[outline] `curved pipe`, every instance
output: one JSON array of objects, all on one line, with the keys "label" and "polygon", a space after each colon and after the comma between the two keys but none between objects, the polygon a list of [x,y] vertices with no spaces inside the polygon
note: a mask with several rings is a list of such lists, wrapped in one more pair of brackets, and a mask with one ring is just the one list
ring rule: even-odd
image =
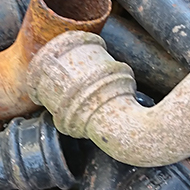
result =
[{"label": "curved pipe", "polygon": [[37,104],[43,105],[49,110],[54,117],[54,121],[55,125],[59,131],[77,138],[89,138],[97,144],[101,149],[114,158],[122,162],[138,166],[159,166],[173,163],[190,156],[189,138],[190,134],[190,88],[190,74],[184,79],[173,89],[171,93],[155,106],[150,108],[146,108],[137,103],[135,96],[136,86],[132,70],[125,63],[117,62],[109,55],[105,49],[105,44],[101,37],[94,34],[79,31],[77,32],[68,32],[57,37],[43,47],[34,57],[29,67],[27,80],[29,97]]},{"label": "curved pipe", "polygon": [[53,2],[49,0],[31,0],[31,1],[22,26],[15,43],[11,47],[0,53],[0,119],[7,119],[18,115],[22,115],[35,110],[37,106],[33,104],[27,94],[25,80],[26,82],[26,72],[29,62],[35,53],[48,41],[59,34],[68,30],[78,30],[91,31],[97,33],[99,33],[105,21],[111,10],[111,0],[106,0],[103,4],[101,0],[95,1],[86,0],[81,3],[76,0],[66,1],[57,0]]},{"label": "curved pipe", "polygon": [[190,43],[189,45],[190,37],[190,24],[189,26],[190,18],[190,12],[189,8],[190,4],[189,1],[183,0],[168,0],[170,1],[162,0],[156,0],[158,1],[152,0],[116,0],[144,27],[174,58],[175,58],[182,64],[187,68],[190,69]]}]

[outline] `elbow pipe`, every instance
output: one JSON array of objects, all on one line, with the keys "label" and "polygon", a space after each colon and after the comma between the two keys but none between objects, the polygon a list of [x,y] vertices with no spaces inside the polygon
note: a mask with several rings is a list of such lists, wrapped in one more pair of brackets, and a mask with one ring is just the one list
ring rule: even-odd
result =
[{"label": "elbow pipe", "polygon": [[7,49],[0,53],[0,61],[1,59],[0,68],[0,120],[11,118],[15,116],[22,115],[33,111],[37,109],[37,106],[33,104],[27,94],[26,85],[26,73],[29,62],[35,53],[48,41],[57,35],[68,30],[78,30],[91,31],[95,33],[99,33],[103,26],[105,21],[111,10],[111,0],[105,0],[103,4],[101,0],[92,1],[86,0],[81,3],[76,0],[69,1],[64,1],[58,0],[54,1],[48,0],[31,0],[31,1],[21,28],[15,43]]},{"label": "elbow pipe", "polygon": [[152,89],[161,93],[164,95],[168,94],[180,81],[188,74],[189,70],[176,61],[139,25],[136,21],[130,19],[125,19],[116,15],[111,15],[108,19],[103,28],[100,35],[105,40],[107,47],[109,53],[117,60],[122,62],[126,62],[133,70],[135,74],[136,81],[141,83]]},{"label": "elbow pipe", "polygon": [[0,3],[0,51],[1,51],[9,47],[14,41],[15,40],[22,23],[22,22],[30,0],[1,0]]},{"label": "elbow pipe", "polygon": [[153,0],[147,0],[143,1],[139,0],[117,0],[144,28],[171,54],[171,55],[183,65],[190,70],[190,44],[188,43],[190,39],[190,28],[189,21],[190,15],[189,6],[189,2],[184,0],[172,0],[168,1],[162,0],[157,1]]},{"label": "elbow pipe", "polygon": [[158,104],[150,108],[143,107],[136,101],[135,97],[136,85],[133,73],[130,67],[126,63],[117,62],[107,53],[104,41],[97,35],[80,31],[76,32],[71,31],[61,35],[45,45],[35,56],[32,60],[29,67],[27,76],[28,92],[30,97],[36,104],[45,106],[54,117],[54,122],[57,129],[64,134],[70,135],[77,138],[89,138],[104,151],[115,159],[128,164],[139,166],[160,166],[170,164],[186,158],[190,156],[189,140],[190,130],[190,116],[189,112],[190,98],[189,100],[190,92],[189,88],[190,82],[190,75],[188,75]]},{"label": "elbow pipe", "polygon": [[22,190],[45,189],[57,186],[62,189],[68,189],[73,186],[76,182],[67,165],[60,146],[59,140],[59,136],[57,131],[53,124],[52,118],[48,112],[43,112],[39,118],[35,118],[27,120],[23,118],[16,118],[12,120],[4,131],[0,133],[0,189],[5,190],[18,189]]}]

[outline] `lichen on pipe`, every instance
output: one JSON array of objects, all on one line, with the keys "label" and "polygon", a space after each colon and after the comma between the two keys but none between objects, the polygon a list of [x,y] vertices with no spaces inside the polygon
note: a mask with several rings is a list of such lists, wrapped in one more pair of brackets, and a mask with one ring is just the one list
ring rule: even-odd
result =
[{"label": "lichen on pipe", "polygon": [[190,74],[176,86],[169,95],[164,98],[160,103],[150,108],[145,108],[138,103],[135,98],[136,85],[133,73],[130,67],[124,63],[115,61],[106,51],[105,43],[102,38],[94,34],[80,31],[72,31],[60,35],[45,45],[33,58],[28,69],[27,80],[29,97],[37,104],[45,106],[51,113],[54,117],[54,122],[57,129],[63,133],[78,138],[89,138],[93,141],[103,150],[115,159],[128,164],[139,166],[158,166],[170,164],[186,158],[190,156],[189,140],[190,130],[190,116],[189,111],[190,107],[190,91],[189,87],[190,83]]},{"label": "lichen on pipe", "polygon": [[170,54],[184,66],[190,70],[190,43],[189,45],[190,37],[190,24],[189,26],[190,18],[190,12],[189,8],[190,4],[189,1],[183,0],[171,0],[169,1],[165,0],[117,0],[145,29],[170,53]]},{"label": "lichen on pipe", "polygon": [[26,87],[26,72],[29,62],[35,53],[47,42],[59,34],[69,30],[79,30],[90,31],[96,33],[100,32],[111,10],[111,1],[107,0],[103,2],[100,0],[95,0],[93,1],[87,0],[80,2],[76,0],[66,1],[57,0],[53,1],[49,0],[31,0],[31,1],[21,28],[17,38],[14,44],[4,51],[0,52],[0,61],[1,59],[0,68],[0,120],[11,118],[15,116],[22,115],[33,111],[37,109],[37,106],[33,104],[27,94]]}]

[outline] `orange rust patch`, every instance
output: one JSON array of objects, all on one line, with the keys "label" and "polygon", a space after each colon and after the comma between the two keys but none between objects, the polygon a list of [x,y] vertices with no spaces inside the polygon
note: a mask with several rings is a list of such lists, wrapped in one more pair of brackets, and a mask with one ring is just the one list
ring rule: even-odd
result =
[{"label": "orange rust patch", "polygon": [[84,62],[80,61],[79,63],[80,65],[84,65]]},{"label": "orange rust patch", "polygon": [[138,9],[139,12],[142,12],[143,11],[143,7],[141,5]]}]

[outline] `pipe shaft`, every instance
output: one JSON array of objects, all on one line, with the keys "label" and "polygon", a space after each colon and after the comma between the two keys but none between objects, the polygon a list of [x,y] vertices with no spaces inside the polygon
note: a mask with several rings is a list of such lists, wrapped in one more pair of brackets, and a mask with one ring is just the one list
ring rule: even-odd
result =
[{"label": "pipe shaft", "polygon": [[[26,87],[26,72],[29,62],[35,53],[48,41],[57,35],[68,30],[80,30],[91,31],[97,33],[99,33],[111,9],[111,0],[103,1],[91,1],[87,0],[75,8],[78,1],[74,0],[67,2],[58,0],[54,1],[54,5],[50,0],[31,0],[30,4],[28,9],[21,29],[15,43],[11,47],[0,53],[0,61],[1,59],[0,68],[0,119],[5,119],[10,118],[16,115],[21,115],[35,110],[38,107],[32,103],[27,94]],[[98,12],[94,11],[98,9]],[[55,11],[58,11],[57,15]]]},{"label": "pipe shaft", "polygon": [[153,0],[117,0],[144,28],[177,60],[184,66],[190,70],[190,44],[188,43],[190,40],[190,26],[189,24],[190,20],[189,1],[181,0],[172,0],[168,1],[162,0],[157,1]]},{"label": "pipe shaft", "polygon": [[[189,177],[190,170],[189,159],[172,165],[161,167],[153,168],[155,167],[147,168],[141,168],[132,166],[118,162],[107,155],[95,146],[91,145],[88,141],[84,143],[87,144],[88,151],[87,154],[87,161],[85,170],[80,188],[80,190],[101,190],[99,189],[108,190],[128,190],[132,189],[137,190],[166,190],[173,189],[190,190],[190,175]],[[82,149],[86,148],[83,145]]]},{"label": "pipe shaft", "polygon": [[159,166],[173,163],[190,156],[189,140],[190,130],[189,126],[190,124],[190,88],[190,74],[176,86],[169,95],[165,97],[162,101],[153,107],[149,108],[142,107],[135,99],[136,86],[132,70],[125,63],[117,62],[106,52],[104,41],[94,34],[79,32],[68,32],[59,36],[44,46],[32,60],[28,72],[28,92],[31,98],[35,103],[44,105],[50,111],[54,117],[55,126],[63,133],[79,138],[83,137],[92,139],[101,149],[114,158],[122,162],[138,166]]},{"label": "pipe shaft", "polygon": [[148,87],[165,95],[170,92],[173,88],[175,86],[188,74],[189,70],[180,63],[176,62],[163,48],[141,27],[140,27],[138,23],[133,20],[125,19],[116,15],[111,15],[108,19],[101,33],[101,35],[105,41],[109,52],[115,59],[119,61],[126,62],[133,70],[135,74],[136,81],[147,86]]}]

